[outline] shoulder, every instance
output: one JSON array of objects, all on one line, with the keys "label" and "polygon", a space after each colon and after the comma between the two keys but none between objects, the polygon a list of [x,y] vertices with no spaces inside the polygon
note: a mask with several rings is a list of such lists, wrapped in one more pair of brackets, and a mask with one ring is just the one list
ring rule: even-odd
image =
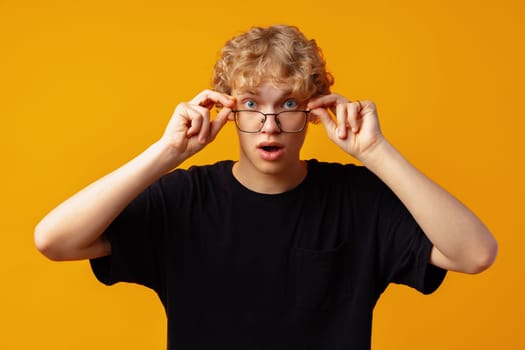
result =
[{"label": "shoulder", "polygon": [[306,161],[308,165],[308,169],[310,170],[326,172],[337,174],[338,173],[359,173],[364,171],[368,171],[366,167],[351,163],[326,162],[315,159],[310,159]]},{"label": "shoulder", "polygon": [[350,163],[346,164],[334,162],[322,162],[315,159],[307,160],[308,170],[312,176],[324,181],[350,183],[371,186],[382,186],[382,181],[367,168],[361,165]]},{"label": "shoulder", "polygon": [[196,165],[192,166],[187,169],[176,169],[162,177],[160,180],[161,183],[167,183],[177,181],[191,181],[189,182],[199,181],[212,180],[223,177],[229,173],[231,173],[231,169],[233,165],[233,161],[229,160],[220,161],[213,164],[205,165]]},{"label": "shoulder", "polygon": [[187,169],[177,169],[165,175],[154,184],[153,188],[167,196],[172,197],[176,194],[181,197],[190,198],[194,199],[207,197],[220,194],[218,191],[228,188],[232,178],[231,171],[234,161],[226,160],[208,165],[198,165],[192,166]]}]

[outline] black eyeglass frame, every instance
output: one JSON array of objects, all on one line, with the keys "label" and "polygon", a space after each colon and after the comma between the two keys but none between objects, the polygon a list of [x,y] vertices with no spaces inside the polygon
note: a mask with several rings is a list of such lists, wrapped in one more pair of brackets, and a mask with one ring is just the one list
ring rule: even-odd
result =
[{"label": "black eyeglass frame", "polygon": [[[307,124],[308,120],[308,114],[312,110],[286,110],[276,113],[264,113],[260,111],[252,110],[234,110],[230,111],[234,114],[234,118],[237,129],[242,132],[247,133],[259,133],[263,128],[268,116],[274,116],[280,132],[285,133],[297,133],[302,132],[305,128]],[[279,115],[283,113],[288,113],[290,112],[301,112],[305,114],[304,122],[301,128],[297,130],[291,131],[286,131],[282,130],[281,124],[279,119]],[[237,118],[239,112],[249,112],[253,113],[253,112],[261,114],[264,118],[258,130],[256,131],[248,131],[241,129],[238,120],[238,116]]]}]

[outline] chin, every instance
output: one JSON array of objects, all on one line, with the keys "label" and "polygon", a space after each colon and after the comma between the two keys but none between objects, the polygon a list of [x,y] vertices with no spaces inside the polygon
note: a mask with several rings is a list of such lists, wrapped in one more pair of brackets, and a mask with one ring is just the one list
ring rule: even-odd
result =
[{"label": "chin", "polygon": [[258,162],[254,164],[257,170],[261,173],[265,175],[270,175],[275,176],[280,175],[284,173],[288,170],[288,172],[290,168],[286,163],[282,162],[270,162],[265,161],[261,162]]}]

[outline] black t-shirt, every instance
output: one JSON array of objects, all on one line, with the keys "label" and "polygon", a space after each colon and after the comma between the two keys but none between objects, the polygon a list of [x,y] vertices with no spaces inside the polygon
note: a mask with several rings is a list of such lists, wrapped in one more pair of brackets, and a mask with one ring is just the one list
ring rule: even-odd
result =
[{"label": "black t-shirt", "polygon": [[168,348],[177,350],[198,349],[302,349],[370,349],[372,313],[377,300],[389,283],[407,284],[423,293],[431,293],[439,286],[446,272],[428,263],[432,245],[398,198],[376,177],[364,167],[309,161],[307,178],[292,191],[274,195],[255,193],[242,186],[232,175],[232,161],[225,161],[210,165],[175,171],[163,177],[135,199],[111,225],[105,233],[111,242],[112,252],[110,256],[92,260],[93,271],[102,283],[111,284],[121,281],[142,284],[156,291],[165,308],[168,320]]}]

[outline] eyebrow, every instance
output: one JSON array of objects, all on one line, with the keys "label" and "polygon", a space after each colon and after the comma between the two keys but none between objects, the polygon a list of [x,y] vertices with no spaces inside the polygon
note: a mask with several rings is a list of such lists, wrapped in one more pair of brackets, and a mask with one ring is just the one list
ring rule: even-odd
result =
[{"label": "eyebrow", "polygon": [[257,93],[253,91],[249,90],[244,90],[246,91],[242,91],[238,92],[237,96],[239,97],[252,96],[257,96]]},{"label": "eyebrow", "polygon": [[[255,91],[250,89],[251,90],[240,91],[237,96],[238,97],[242,98],[247,97],[259,97],[260,95],[256,92]],[[282,92],[281,96],[279,96],[279,100],[290,98],[293,98],[298,99],[297,97],[292,94],[292,89],[290,89]]]}]

